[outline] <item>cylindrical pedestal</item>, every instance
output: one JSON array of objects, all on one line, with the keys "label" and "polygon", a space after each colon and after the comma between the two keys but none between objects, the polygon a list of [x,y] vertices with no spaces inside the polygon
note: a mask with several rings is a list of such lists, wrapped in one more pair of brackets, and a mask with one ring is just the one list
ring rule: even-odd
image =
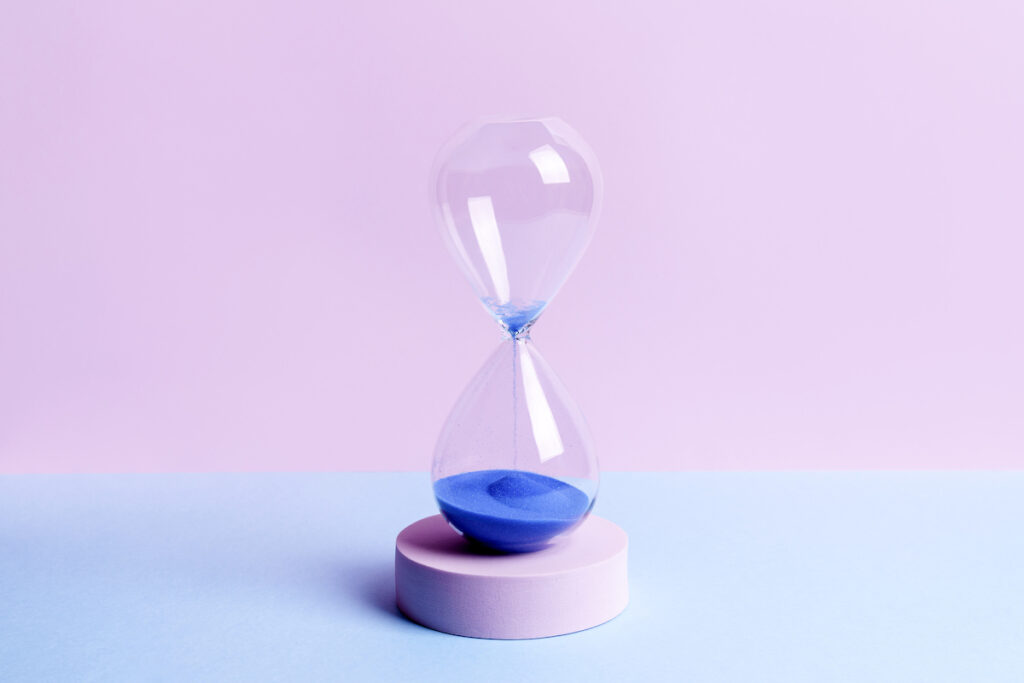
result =
[{"label": "cylindrical pedestal", "polygon": [[472,545],[451,529],[440,514],[412,523],[398,535],[396,546],[396,594],[399,609],[411,620],[433,629],[463,636],[500,639],[521,639],[554,636],[582,630],[604,623],[621,613],[628,601],[627,562],[628,537],[622,529],[610,521],[591,515],[580,527],[551,546],[535,552],[516,554],[489,554]]}]

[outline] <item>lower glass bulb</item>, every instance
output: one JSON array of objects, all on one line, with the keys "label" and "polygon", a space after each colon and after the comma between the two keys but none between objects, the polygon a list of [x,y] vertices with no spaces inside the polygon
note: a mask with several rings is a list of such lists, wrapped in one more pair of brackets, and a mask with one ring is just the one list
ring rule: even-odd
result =
[{"label": "lower glass bulb", "polygon": [[444,426],[435,451],[432,472],[434,490],[441,512],[452,527],[471,540],[499,552],[523,552],[542,548],[573,529],[587,517],[595,502],[599,479],[597,462],[583,416],[526,334],[506,341],[489,359],[465,389]]}]

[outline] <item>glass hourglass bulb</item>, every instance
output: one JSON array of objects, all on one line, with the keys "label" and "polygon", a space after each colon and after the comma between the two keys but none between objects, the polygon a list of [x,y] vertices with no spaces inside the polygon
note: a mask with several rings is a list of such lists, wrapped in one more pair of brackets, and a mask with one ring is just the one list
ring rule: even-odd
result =
[{"label": "glass hourglass bulb", "polygon": [[450,524],[468,538],[496,550],[513,552],[539,549],[581,523],[593,506],[598,488],[598,466],[586,424],[578,408],[531,341],[529,330],[570,274],[591,238],[599,207],[602,181],[593,154],[581,137],[560,119],[490,120],[464,128],[440,154],[434,172],[437,218],[447,243],[485,309],[501,325],[506,338],[465,389],[444,425],[433,456],[432,478],[439,507]]}]

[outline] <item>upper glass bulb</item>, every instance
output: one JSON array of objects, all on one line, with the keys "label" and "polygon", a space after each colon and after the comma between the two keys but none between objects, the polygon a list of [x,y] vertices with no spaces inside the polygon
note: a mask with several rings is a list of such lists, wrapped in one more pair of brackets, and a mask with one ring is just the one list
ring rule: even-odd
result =
[{"label": "upper glass bulb", "polygon": [[465,127],[439,154],[434,173],[437,217],[448,245],[487,311],[513,336],[518,336],[534,323],[571,273],[591,238],[599,210],[602,180],[592,150],[572,128],[556,117],[535,119],[488,120]]}]

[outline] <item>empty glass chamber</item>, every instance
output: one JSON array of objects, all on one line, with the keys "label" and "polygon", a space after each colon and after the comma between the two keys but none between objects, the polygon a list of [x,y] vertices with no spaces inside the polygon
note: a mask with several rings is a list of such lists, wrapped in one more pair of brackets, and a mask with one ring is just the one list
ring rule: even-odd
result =
[{"label": "empty glass chamber", "polygon": [[447,522],[470,539],[497,550],[513,552],[539,549],[581,523],[593,507],[598,487],[598,468],[588,429],[577,406],[531,342],[530,329],[572,271],[590,240],[599,208],[602,181],[592,153],[579,136],[560,119],[489,120],[466,128],[439,154],[435,175],[437,217],[446,241],[484,307],[503,329],[505,340],[466,387],[445,423],[435,450],[432,471],[434,493]]}]

